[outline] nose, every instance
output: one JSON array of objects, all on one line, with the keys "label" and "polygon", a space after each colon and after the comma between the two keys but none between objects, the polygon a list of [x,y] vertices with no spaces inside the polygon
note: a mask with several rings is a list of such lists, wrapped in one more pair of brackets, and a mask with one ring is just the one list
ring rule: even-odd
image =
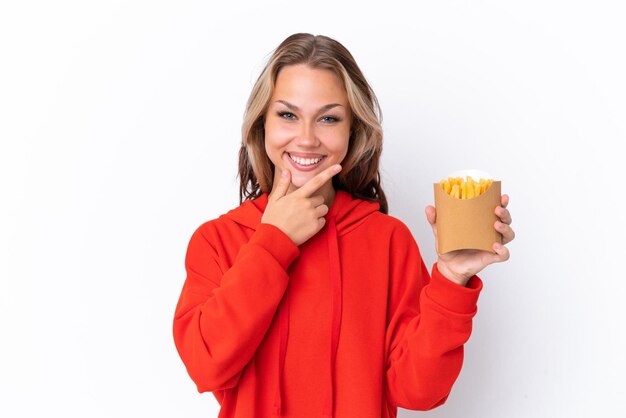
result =
[{"label": "nose", "polygon": [[315,129],[312,123],[303,123],[301,126],[300,131],[297,137],[296,143],[300,146],[305,147],[317,147],[319,144],[319,139],[317,138]]}]

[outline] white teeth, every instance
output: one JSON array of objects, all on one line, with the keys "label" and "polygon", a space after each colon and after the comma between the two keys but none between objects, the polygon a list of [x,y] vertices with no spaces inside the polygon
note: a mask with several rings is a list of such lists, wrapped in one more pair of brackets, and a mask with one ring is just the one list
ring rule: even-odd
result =
[{"label": "white teeth", "polygon": [[302,158],[294,156],[290,154],[288,154],[292,160],[299,164],[300,165],[306,166],[316,164],[320,161],[321,161],[322,157],[318,158],[310,159],[312,158]]}]

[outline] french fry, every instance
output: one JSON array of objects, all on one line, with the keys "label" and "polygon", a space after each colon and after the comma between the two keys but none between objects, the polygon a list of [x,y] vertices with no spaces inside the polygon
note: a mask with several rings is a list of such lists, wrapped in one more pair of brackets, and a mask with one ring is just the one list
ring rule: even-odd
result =
[{"label": "french fry", "polygon": [[443,179],[440,184],[441,184],[444,190],[447,194],[450,194],[451,190],[451,185],[449,179]]},{"label": "french fry", "polygon": [[467,183],[467,199],[471,199],[475,197],[474,188],[473,180]]},{"label": "french fry", "polygon": [[466,178],[458,177],[450,177],[441,180],[440,185],[446,193],[452,197],[459,199],[471,199],[484,193],[490,187],[494,180],[481,178],[477,181],[470,176],[466,176]]},{"label": "french fry", "polygon": [[450,195],[458,199],[460,198],[460,189],[458,184],[454,184],[452,187]]}]

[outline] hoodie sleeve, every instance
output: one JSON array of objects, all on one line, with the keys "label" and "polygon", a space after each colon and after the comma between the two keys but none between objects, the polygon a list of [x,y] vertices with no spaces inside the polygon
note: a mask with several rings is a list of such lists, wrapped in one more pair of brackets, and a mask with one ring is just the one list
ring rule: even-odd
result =
[{"label": "hoodie sleeve", "polygon": [[287,268],[299,254],[299,249],[285,234],[273,225],[260,224],[247,243],[241,247],[231,267],[224,271],[216,249],[217,241],[221,246],[228,237],[220,237],[203,227],[198,228],[190,238],[185,261],[187,276],[176,308],[173,326],[174,339],[178,352],[199,392],[224,390],[236,386],[244,366],[250,361],[269,328],[288,283]]},{"label": "hoodie sleeve", "polygon": [[465,287],[450,281],[438,272],[436,263],[433,267],[431,280],[414,239],[407,227],[403,223],[401,228],[395,231],[391,241],[390,256],[390,278],[388,324],[386,334],[386,385],[388,398],[395,406],[415,410],[427,410],[437,407],[445,402],[461,369],[463,360],[463,345],[469,339],[472,328],[472,319],[477,311],[476,303],[483,283],[477,276],[473,276]]}]

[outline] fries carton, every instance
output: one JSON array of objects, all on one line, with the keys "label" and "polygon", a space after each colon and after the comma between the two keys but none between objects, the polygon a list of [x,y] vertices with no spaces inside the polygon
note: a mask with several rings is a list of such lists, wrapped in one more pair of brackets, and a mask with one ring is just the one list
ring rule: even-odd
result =
[{"label": "fries carton", "polygon": [[[435,206],[437,213],[436,226],[437,232],[438,250],[440,254],[459,249],[474,249],[494,252],[492,246],[494,242],[502,242],[502,235],[495,230],[494,223],[498,219],[494,212],[496,207],[501,204],[501,182],[493,180],[483,182],[484,178],[469,175],[462,177],[458,175],[449,177],[434,185]],[[458,190],[455,198],[454,186],[450,187],[450,180],[456,182],[460,190],[464,188],[458,182],[467,183],[464,198]],[[483,183],[482,190],[477,184]],[[483,186],[488,183],[488,187]]]}]

